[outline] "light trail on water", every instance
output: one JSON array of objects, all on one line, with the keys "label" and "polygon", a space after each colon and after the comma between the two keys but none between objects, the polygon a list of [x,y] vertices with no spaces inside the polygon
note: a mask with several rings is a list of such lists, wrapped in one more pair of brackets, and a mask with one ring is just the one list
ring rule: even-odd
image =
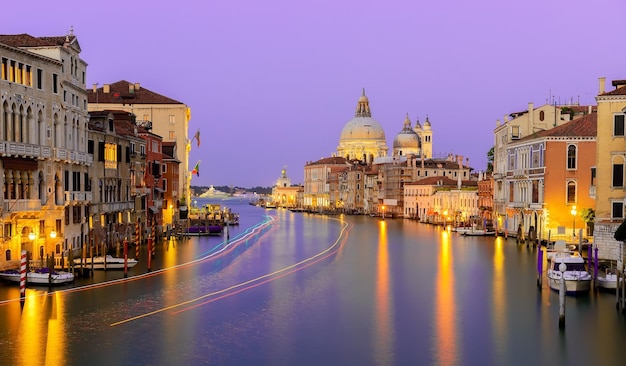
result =
[{"label": "light trail on water", "polygon": [[[113,323],[109,326],[114,327],[184,306],[194,304],[171,313],[176,314],[202,306],[227,297],[235,295],[256,287],[297,272],[321,261],[335,254],[342,249],[346,242],[353,225],[343,222],[342,227],[337,238],[332,245],[318,253],[286,267],[280,269],[228,287],[224,289],[205,294],[201,296],[136,316]],[[198,303],[197,302],[217,295],[223,295],[218,297]],[[237,291],[229,292],[233,290]]]},{"label": "light trail on water", "polygon": [[[38,294],[31,294],[27,295],[27,299],[33,297],[51,296],[57,294],[67,294],[101,288],[116,285],[123,284],[156,276],[174,270],[187,267],[218,258],[230,252],[240,244],[253,237],[261,234],[263,230],[276,222],[276,217],[272,216],[267,216],[266,220],[259,223],[248,228],[243,232],[237,235],[230,240],[223,241],[203,254],[197,259],[177,265],[157,270],[143,274],[135,275],[130,277],[113,280],[61,290],[43,292]],[[0,301],[0,306],[20,301],[19,297]]]}]

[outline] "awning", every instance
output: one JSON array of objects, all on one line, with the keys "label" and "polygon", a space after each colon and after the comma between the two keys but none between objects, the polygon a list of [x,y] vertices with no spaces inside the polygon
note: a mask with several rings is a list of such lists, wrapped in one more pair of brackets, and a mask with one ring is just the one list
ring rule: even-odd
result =
[{"label": "awning", "polygon": [[166,191],[162,189],[157,187],[154,187],[154,191],[155,190],[159,192],[163,193]]},{"label": "awning", "polygon": [[159,213],[160,211],[159,209],[153,206],[149,207],[149,209],[154,213]]}]

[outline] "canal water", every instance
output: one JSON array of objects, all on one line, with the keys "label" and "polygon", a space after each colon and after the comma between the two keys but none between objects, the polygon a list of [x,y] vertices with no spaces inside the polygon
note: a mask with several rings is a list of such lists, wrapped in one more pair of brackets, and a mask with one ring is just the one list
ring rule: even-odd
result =
[{"label": "canal water", "polygon": [[79,278],[74,284],[50,289],[28,288],[25,301],[21,304],[17,285],[0,284],[0,365],[340,365],[623,365],[626,354],[626,316],[616,311],[614,294],[598,292],[566,299],[565,330],[558,329],[559,301],[557,292],[537,287],[537,250],[500,237],[466,237],[415,221],[354,216],[326,216],[255,207],[244,201],[229,200],[219,202],[241,215],[239,226],[230,227],[228,236],[172,240],[159,245],[149,271],[145,247],[140,253],[140,262],[125,279],[122,271],[96,272],[93,277]]}]

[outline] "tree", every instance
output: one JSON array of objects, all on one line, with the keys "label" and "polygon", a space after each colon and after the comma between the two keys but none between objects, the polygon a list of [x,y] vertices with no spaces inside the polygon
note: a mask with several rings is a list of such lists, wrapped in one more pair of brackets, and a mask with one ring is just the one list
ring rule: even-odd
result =
[{"label": "tree", "polygon": [[492,147],[487,153],[487,173],[493,173],[493,166],[495,150],[495,147]]},{"label": "tree", "polygon": [[580,215],[586,225],[586,228],[590,231],[588,231],[587,235],[592,235],[593,231],[593,228],[595,220],[595,210],[591,208],[583,208]]}]

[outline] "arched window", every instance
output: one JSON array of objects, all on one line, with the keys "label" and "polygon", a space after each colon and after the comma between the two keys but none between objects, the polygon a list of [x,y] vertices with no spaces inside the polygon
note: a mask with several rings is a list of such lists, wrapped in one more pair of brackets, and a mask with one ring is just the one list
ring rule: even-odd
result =
[{"label": "arched window", "polygon": [[11,259],[11,250],[9,249],[5,251],[5,259],[6,261],[10,261]]},{"label": "arched window", "polygon": [[567,204],[575,204],[576,202],[576,183],[573,181],[569,181],[567,184]]},{"label": "arched window", "polygon": [[539,119],[540,121],[544,121],[545,117],[545,115],[544,111],[540,111],[539,115]]},{"label": "arched window", "polygon": [[574,145],[569,145],[567,151],[567,169],[571,170],[576,169],[576,146]]}]

